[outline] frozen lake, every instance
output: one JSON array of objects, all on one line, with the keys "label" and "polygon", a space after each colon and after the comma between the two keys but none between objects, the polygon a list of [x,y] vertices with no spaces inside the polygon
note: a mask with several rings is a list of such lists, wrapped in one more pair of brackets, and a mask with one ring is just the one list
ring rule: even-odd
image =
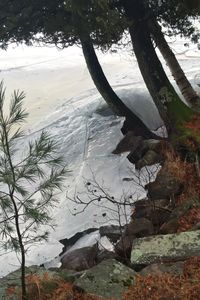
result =
[{"label": "frozen lake", "polygon": [[[115,155],[111,153],[122,136],[120,130],[123,120],[122,118],[117,118],[110,113],[104,113],[105,109],[104,101],[98,93],[88,73],[80,47],[74,47],[60,51],[54,48],[21,47],[10,47],[8,51],[0,51],[0,80],[4,80],[7,91],[7,99],[14,89],[24,90],[26,94],[24,105],[30,114],[25,127],[27,134],[27,140],[36,138],[43,129],[47,130],[58,144],[60,151],[64,156],[70,172],[65,182],[63,191],[60,195],[60,205],[52,211],[57,226],[56,230],[51,233],[49,242],[30,249],[26,264],[40,264],[53,258],[61,252],[62,246],[58,240],[71,236],[77,232],[82,231],[90,227],[98,227],[104,224],[117,223],[117,214],[101,205],[89,206],[86,212],[73,216],[80,209],[67,199],[66,195],[72,198],[77,192],[84,200],[88,199],[85,183],[92,180],[99,184],[118,199],[131,195],[135,200],[146,195],[144,189],[132,181],[122,181],[126,177],[134,177],[135,172],[134,166],[130,164],[126,158],[127,154]],[[142,80],[135,58],[131,56],[129,51],[122,51],[116,54],[99,54],[100,61],[110,83],[123,100],[141,116],[148,126],[154,129],[160,127],[161,121]],[[199,64],[200,52],[196,45],[184,46],[185,40],[177,40],[170,43],[190,81],[195,85],[195,78],[200,73]],[[19,264],[14,253],[6,253],[0,251],[0,277],[17,268]],[[23,149],[19,147],[19,155]]]}]

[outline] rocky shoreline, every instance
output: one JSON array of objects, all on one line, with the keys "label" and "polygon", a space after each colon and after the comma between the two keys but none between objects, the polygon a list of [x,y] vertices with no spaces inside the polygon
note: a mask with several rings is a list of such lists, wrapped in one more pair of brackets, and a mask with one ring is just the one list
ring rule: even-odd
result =
[{"label": "rocky shoreline", "polygon": [[[162,141],[151,141],[147,142],[137,138],[135,144],[133,141],[133,136],[129,134],[129,144],[131,148],[134,143],[134,149],[132,149],[128,157],[139,169],[145,164],[150,165],[156,162],[161,162],[162,166],[154,182],[150,182],[146,187],[147,191],[147,198],[135,202],[130,222],[126,225],[122,227],[112,225],[110,226],[104,226],[99,229],[95,228],[89,229],[70,238],[60,241],[64,246],[61,256],[61,268],[52,268],[46,271],[43,266],[28,268],[26,273],[32,273],[41,274],[48,272],[49,276],[59,276],[73,283],[82,293],[86,292],[106,298],[122,299],[122,294],[126,291],[129,286],[134,286],[136,276],[150,276],[154,275],[161,276],[168,274],[175,276],[182,276],[184,271],[186,261],[195,258],[200,259],[200,200],[192,194],[188,194],[188,188],[186,183],[181,176],[176,176],[172,165],[169,161],[164,160],[160,150]],[[97,242],[90,246],[69,251],[72,246],[81,238],[85,235],[99,230],[100,237],[106,237],[113,246],[112,252],[104,248]],[[4,299],[5,294],[8,287],[16,285],[16,278],[20,274],[16,271],[0,280],[0,299]],[[123,144],[121,141],[115,152],[123,151]],[[127,138],[126,140],[126,152],[127,150]],[[180,169],[181,165],[176,167]]]}]

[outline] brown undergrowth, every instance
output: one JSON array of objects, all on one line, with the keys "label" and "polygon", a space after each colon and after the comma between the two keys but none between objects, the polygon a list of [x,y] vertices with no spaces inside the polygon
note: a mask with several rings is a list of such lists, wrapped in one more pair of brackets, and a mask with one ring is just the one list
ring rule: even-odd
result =
[{"label": "brown undergrowth", "polygon": [[[128,291],[123,296],[123,300],[169,300],[173,299],[178,300],[196,300],[200,299],[200,257],[194,257],[184,261],[183,274],[181,275],[175,275],[167,273],[160,275],[149,274],[145,276],[139,275],[135,277],[134,285],[130,287]],[[186,212],[178,218],[178,232],[186,231],[189,230],[200,221],[200,180],[198,172],[198,161],[191,162],[185,161],[168,145],[163,151],[164,163],[163,168],[165,168],[166,174],[170,174],[176,179],[183,184],[183,191],[175,200],[175,207],[190,203]],[[191,129],[197,125],[200,132],[200,123],[192,125],[192,123],[187,126]]]},{"label": "brown undergrowth", "polygon": [[135,280],[134,285],[130,287],[128,291],[123,295],[123,300],[169,300],[173,299],[178,300],[200,300],[200,257],[193,257],[184,262],[183,275],[177,276],[171,274],[163,273],[163,275],[154,275],[140,276],[136,276]]},{"label": "brown undergrowth", "polygon": [[166,149],[168,150],[164,153],[165,159],[164,168],[165,166],[166,171],[183,184],[183,190],[181,194],[181,195],[176,198],[176,203],[177,205],[182,203],[188,201],[188,199],[200,199],[200,180],[198,172],[198,166],[196,161],[192,163],[191,162],[183,161],[177,153],[172,149]]},{"label": "brown undergrowth", "polygon": [[166,171],[174,177],[178,179],[180,182],[184,182],[186,180],[187,174],[187,170],[189,166],[188,166],[186,162],[181,160],[180,156],[170,147],[169,146],[166,148],[162,149],[163,154],[165,163],[164,162],[164,167]]},{"label": "brown undergrowth", "polygon": [[185,177],[184,175],[183,180],[184,189],[181,195],[177,197],[176,202],[178,204],[184,203],[190,199],[194,199],[199,200],[200,198],[200,179],[198,176],[197,172],[196,165],[191,163],[183,163],[185,164],[181,166],[184,168]]},{"label": "brown undergrowth", "polygon": [[193,208],[192,208],[184,215],[179,218],[178,222],[179,226],[177,232],[181,232],[191,230],[199,221],[200,223],[200,209],[199,207],[195,207]]},{"label": "brown undergrowth", "polygon": [[186,122],[185,126],[184,124],[185,130],[185,134],[190,137],[191,135],[191,139],[190,139],[193,143],[193,144],[199,148],[200,136],[200,116],[198,115],[194,115],[190,121]]},{"label": "brown undergrowth", "polygon": [[[48,299],[55,300],[106,300],[105,298],[98,296],[85,293],[84,291],[70,283],[65,282],[64,280],[58,277],[56,278],[49,278],[48,273],[44,273],[41,277],[36,274],[31,274],[26,277],[27,291],[28,296],[27,297],[28,300],[50,300]],[[9,287],[6,292],[6,300],[14,299],[17,300],[21,300],[21,292],[19,288]]]},{"label": "brown undergrowth", "polygon": [[179,226],[178,227],[178,232],[186,231],[189,230],[196,224],[200,221],[200,180],[197,167],[197,162],[192,163],[182,160],[178,154],[172,149],[168,148],[164,153],[165,157],[165,161],[164,165],[167,171],[171,175],[183,184],[183,190],[181,194],[175,198],[175,204],[176,207],[183,204],[188,202],[192,203],[187,212],[183,216],[179,217],[178,222]]}]

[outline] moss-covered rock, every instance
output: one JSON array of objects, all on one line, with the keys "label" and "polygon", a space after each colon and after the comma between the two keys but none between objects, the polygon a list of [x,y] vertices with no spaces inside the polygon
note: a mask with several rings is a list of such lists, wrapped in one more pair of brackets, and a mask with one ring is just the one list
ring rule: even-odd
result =
[{"label": "moss-covered rock", "polygon": [[155,181],[153,182],[148,183],[145,187],[146,190],[148,190],[148,194],[149,198],[154,199],[152,200],[169,198],[175,195],[179,195],[182,191],[183,187],[182,182],[177,178],[168,170],[167,166],[164,166],[158,173]]},{"label": "moss-covered rock", "polygon": [[[6,290],[9,288],[16,287],[20,287],[21,285],[20,276],[21,278],[21,270],[19,269],[15,271],[2,278],[0,278],[0,299],[4,299],[6,294]],[[28,268],[26,268],[26,273],[27,275],[36,273],[38,272],[42,275],[45,270],[44,268],[41,268],[37,266],[32,266]],[[11,297],[10,299],[12,299]]]},{"label": "moss-covered rock", "polygon": [[131,262],[136,265],[139,264],[148,265],[155,262],[177,260],[183,260],[186,258],[193,256],[200,256],[200,230],[195,231],[185,232],[174,234],[160,235],[148,237],[134,240],[131,255]]},{"label": "moss-covered rock", "polygon": [[133,276],[136,274],[133,270],[127,267],[116,260],[111,259],[104,261],[98,265],[88,270],[78,279],[75,282],[76,285],[84,289],[86,292],[110,298],[121,299],[121,295],[125,289],[133,283]]},{"label": "moss-covered rock", "polygon": [[139,272],[139,274],[143,276],[152,275],[157,275],[161,276],[166,273],[174,275],[183,275],[183,270],[184,262],[182,261],[177,261],[179,262],[167,263],[158,263],[152,264],[146,267]]},{"label": "moss-covered rock", "polygon": [[[64,270],[56,268],[54,268],[51,270],[46,270],[45,268],[37,266],[26,267],[26,276],[31,275],[36,275],[42,278],[46,274],[49,280],[46,284],[46,287],[48,290],[53,289],[56,287],[56,281],[62,279],[67,282],[74,282],[78,277],[82,275],[82,272],[76,272],[72,270]],[[0,278],[0,300],[1,300],[5,299],[6,293],[6,291],[10,288],[14,287],[15,288],[20,288],[21,286],[21,280],[20,282],[21,273],[20,269],[13,272],[2,278]],[[11,295],[10,294],[9,300],[15,300],[15,295],[13,295],[13,299]]]}]

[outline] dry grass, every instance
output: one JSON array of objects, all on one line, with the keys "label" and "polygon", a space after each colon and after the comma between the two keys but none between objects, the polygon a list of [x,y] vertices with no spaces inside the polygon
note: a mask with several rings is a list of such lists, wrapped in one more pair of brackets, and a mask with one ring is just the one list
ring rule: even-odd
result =
[{"label": "dry grass", "polygon": [[189,200],[196,199],[196,200],[200,199],[200,180],[197,174],[197,170],[196,169],[195,164],[187,163],[185,166],[185,177],[183,178],[183,182],[184,188],[183,193],[175,200],[177,200],[177,204],[179,203],[183,203]]},{"label": "dry grass", "polygon": [[191,119],[191,120],[186,123],[185,126],[185,127],[190,129],[199,134],[200,130],[200,116],[198,115],[194,115]]},{"label": "dry grass", "polygon": [[[84,291],[70,283],[65,282],[62,278],[49,278],[48,273],[44,273],[43,277],[36,274],[28,275],[26,278],[27,290],[28,296],[28,300],[85,300],[106,300],[105,298],[98,296],[85,293]],[[7,290],[6,300],[14,299],[17,300],[21,300],[21,292],[19,288],[10,287]]]},{"label": "dry grass", "polygon": [[193,206],[189,210],[185,215],[180,217],[178,221],[179,226],[177,232],[180,232],[189,230],[196,224],[200,221],[200,180],[197,171],[195,163],[190,163],[181,160],[177,153],[172,149],[168,148],[165,152],[165,162],[164,166],[171,175],[179,180],[183,184],[184,188],[182,193],[176,199],[175,205],[178,206],[187,202],[194,202]]},{"label": "dry grass", "polygon": [[143,277],[137,275],[134,286],[130,287],[128,291],[123,295],[123,300],[169,300],[173,299],[180,300],[200,300],[200,257],[196,257],[188,260],[184,263],[183,276],[176,276],[166,273],[162,275],[148,275]]},{"label": "dry grass", "polygon": [[198,207],[194,207],[190,209],[185,215],[180,217],[178,221],[179,225],[178,230],[177,232],[181,232],[190,230],[195,225],[199,222],[200,222],[200,208]]},{"label": "dry grass", "polygon": [[164,150],[164,154],[165,160],[164,166],[167,172],[182,183],[184,187],[184,189],[182,193],[176,200],[176,204],[179,204],[185,202],[189,199],[200,199],[200,180],[196,165],[196,163],[191,163],[181,160],[180,156],[171,148],[168,147],[168,148]]},{"label": "dry grass", "polygon": [[173,176],[173,177],[177,178],[180,182],[184,182],[187,176],[187,169],[188,165],[186,162],[182,161],[180,157],[172,148],[168,148],[167,151],[164,152],[165,161],[164,166],[167,172]]}]

